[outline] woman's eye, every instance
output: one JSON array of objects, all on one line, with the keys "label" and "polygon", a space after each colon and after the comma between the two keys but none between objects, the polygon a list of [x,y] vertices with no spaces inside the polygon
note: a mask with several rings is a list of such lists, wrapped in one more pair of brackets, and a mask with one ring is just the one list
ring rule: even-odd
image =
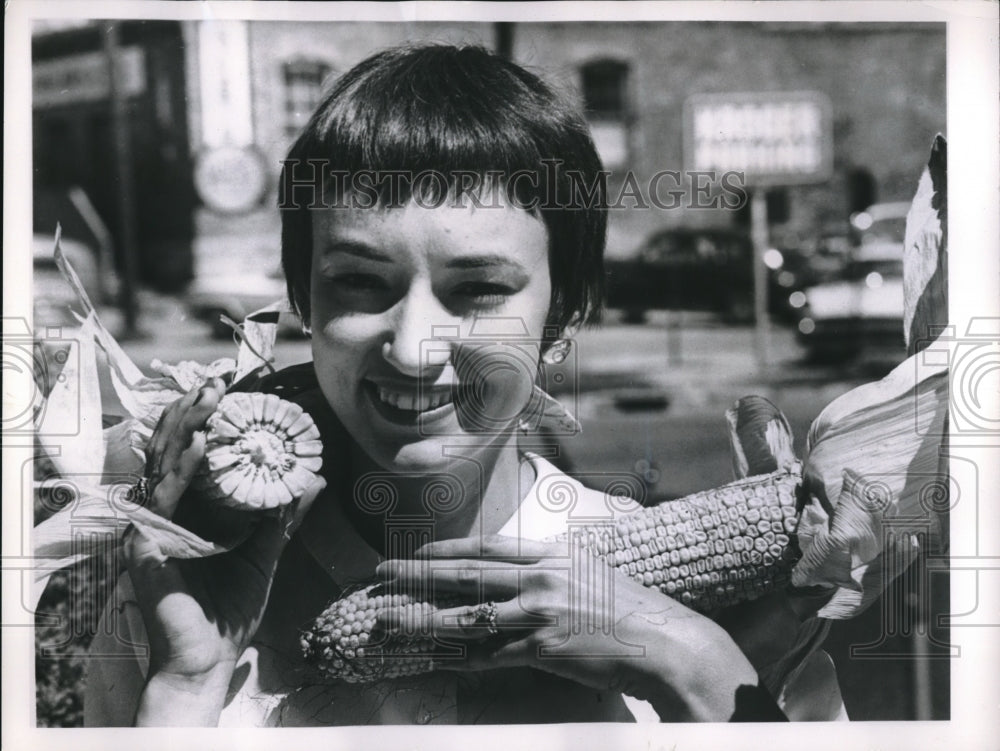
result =
[{"label": "woman's eye", "polygon": [[377,291],[387,289],[388,285],[382,278],[374,275],[366,274],[351,273],[349,274],[341,274],[333,277],[332,281],[338,286],[349,291]]},{"label": "woman's eye", "polygon": [[456,296],[480,305],[495,305],[501,303],[516,291],[505,285],[486,282],[467,282],[457,286],[453,291]]}]

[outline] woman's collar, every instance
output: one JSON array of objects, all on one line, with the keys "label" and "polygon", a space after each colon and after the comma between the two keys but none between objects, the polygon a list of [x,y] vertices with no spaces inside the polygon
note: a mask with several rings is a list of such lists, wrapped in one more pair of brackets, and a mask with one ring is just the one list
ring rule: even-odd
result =
[{"label": "woman's collar", "polygon": [[[298,533],[307,550],[340,589],[344,589],[371,581],[375,567],[385,558],[364,540],[344,511],[334,483],[330,483],[317,500]],[[567,492],[578,498],[583,496],[583,486],[563,473],[537,452],[521,451],[519,466],[521,472],[531,473],[532,480],[518,507],[500,530],[501,535],[518,536],[528,539],[540,539],[558,534],[566,529],[566,515],[557,509],[558,499]]]}]

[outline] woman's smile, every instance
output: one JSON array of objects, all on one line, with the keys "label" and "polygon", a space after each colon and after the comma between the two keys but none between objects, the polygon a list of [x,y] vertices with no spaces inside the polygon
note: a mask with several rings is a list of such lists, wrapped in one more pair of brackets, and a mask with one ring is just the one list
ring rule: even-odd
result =
[{"label": "woman's smile", "polygon": [[452,386],[424,386],[419,384],[407,386],[382,383],[366,379],[361,386],[379,416],[395,425],[425,427],[448,417],[454,413]]},{"label": "woman's smile", "polygon": [[380,401],[402,411],[411,411],[419,413],[427,412],[452,401],[451,389],[425,391],[421,389],[416,392],[400,390],[378,386],[378,396]]}]

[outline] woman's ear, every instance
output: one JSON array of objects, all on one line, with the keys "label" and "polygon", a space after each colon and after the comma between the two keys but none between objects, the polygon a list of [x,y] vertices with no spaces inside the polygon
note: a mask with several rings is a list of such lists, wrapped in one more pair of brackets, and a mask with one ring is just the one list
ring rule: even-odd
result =
[{"label": "woman's ear", "polygon": [[567,357],[572,347],[572,340],[568,338],[559,338],[547,346],[542,355],[542,362],[549,365],[561,364]]},{"label": "woman's ear", "polygon": [[544,364],[552,365],[562,363],[570,353],[575,336],[579,330],[579,326],[567,326],[561,330],[560,334],[553,340],[543,342],[541,358]]}]

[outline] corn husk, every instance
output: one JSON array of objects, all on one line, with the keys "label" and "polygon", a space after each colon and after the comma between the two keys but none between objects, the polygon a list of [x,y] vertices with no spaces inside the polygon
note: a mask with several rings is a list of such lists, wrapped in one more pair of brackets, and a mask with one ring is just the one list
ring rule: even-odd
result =
[{"label": "corn husk", "polygon": [[935,137],[928,163],[921,176],[915,196],[907,216],[904,243],[904,332],[908,355],[912,355],[926,347],[934,337],[948,322],[947,255],[947,238],[946,145],[945,140],[940,134]]},{"label": "corn husk", "polygon": [[729,430],[730,447],[734,477],[739,479],[753,475],[766,474],[780,470],[788,470],[798,462],[793,450],[793,436],[790,424],[779,408],[765,398],[753,395],[742,398],[726,411],[725,416]]},{"label": "corn husk", "polygon": [[582,432],[581,426],[573,414],[561,403],[550,395],[538,385],[534,385],[529,404],[525,412],[530,417],[522,420],[522,428],[526,430],[546,430],[555,435],[563,435],[570,436]]},{"label": "corn husk", "polygon": [[165,377],[171,379],[179,385],[185,392],[199,386],[211,378],[220,378],[226,381],[232,381],[237,366],[234,358],[220,358],[206,365],[190,360],[182,361],[175,364],[165,363],[155,358],[151,363],[151,368]]},{"label": "corn husk", "polygon": [[924,349],[947,350],[948,344],[941,332],[947,322],[947,207],[944,138],[937,136],[908,214],[904,246],[904,329],[909,357],[881,381],[856,388],[828,405],[812,424],[807,442],[803,486],[807,500],[800,514],[798,533],[803,556],[791,574],[793,585],[833,587],[832,597],[817,615],[834,620],[855,616],[876,600],[888,584],[923,553],[947,547],[947,518],[944,511],[950,483],[945,447],[948,427],[949,389],[948,357],[924,358]]},{"label": "corn husk", "polygon": [[[110,535],[117,545],[129,524],[141,528],[167,557],[190,558],[216,554],[231,548],[243,538],[230,538],[223,544],[212,542],[132,502],[128,491],[144,473],[145,447],[164,409],[208,376],[219,376],[230,382],[239,378],[252,387],[252,379],[269,367],[277,323],[269,308],[242,326],[238,358],[223,358],[205,366],[189,361],[176,364],[153,363],[158,376],[147,377],[126,354],[100,320],[79,279],[60,247],[61,230],[57,228],[53,251],[57,265],[76,296],[79,311],[73,311],[81,326],[68,334],[69,341],[67,361],[36,415],[35,437],[55,469],[55,475],[36,480],[36,492],[58,495],[62,508],[33,529],[35,584],[28,601],[34,608],[52,572],[78,562],[95,552],[78,542],[81,531]],[[104,366],[124,415],[113,416],[107,428],[99,387],[98,372]],[[98,358],[98,347],[104,352],[104,359]]]},{"label": "corn husk", "polygon": [[[917,368],[919,355],[905,361],[881,381],[854,389],[830,404],[817,418],[810,431],[804,467],[803,487],[809,498],[802,511],[797,533],[804,556],[792,571],[792,584],[799,587],[832,586],[838,591],[818,615],[829,618],[853,617],[876,599],[888,583],[922,552],[940,545],[942,524],[932,501],[947,485],[947,477],[940,472],[942,438],[946,430],[948,403],[948,374],[946,365]],[[894,561],[893,571],[883,571],[879,559],[886,554]],[[920,529],[922,542],[910,538],[908,530]],[[905,541],[898,538],[905,531]]]}]

